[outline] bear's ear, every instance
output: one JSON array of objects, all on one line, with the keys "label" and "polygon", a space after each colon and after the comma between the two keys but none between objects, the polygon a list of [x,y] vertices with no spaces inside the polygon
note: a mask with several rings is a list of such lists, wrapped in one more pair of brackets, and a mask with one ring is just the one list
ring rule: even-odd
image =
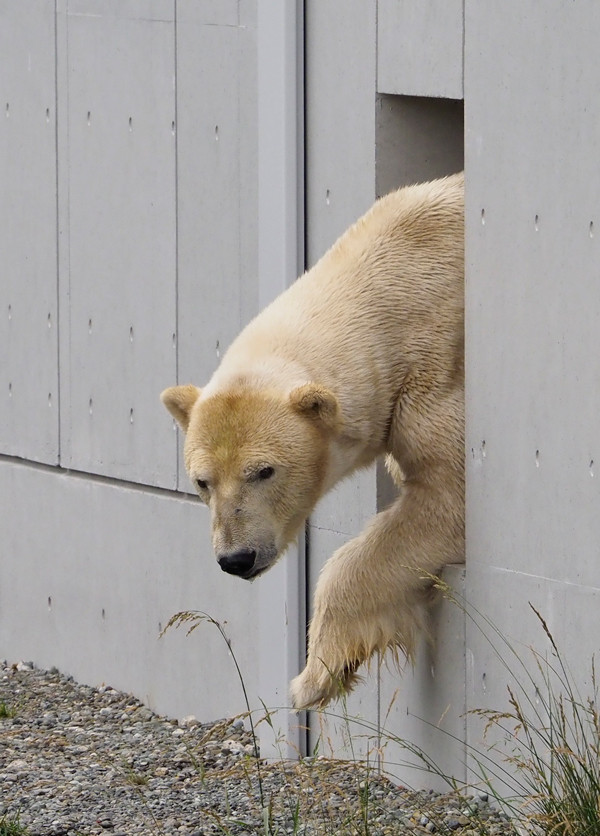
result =
[{"label": "bear's ear", "polygon": [[296,411],[321,424],[330,430],[336,430],[341,426],[342,420],[338,401],[335,395],[327,388],[318,384],[310,383],[294,389],[289,396],[291,405]]},{"label": "bear's ear", "polygon": [[195,386],[191,385],[181,385],[168,388],[161,393],[161,400],[166,408],[176,420],[185,433],[187,431],[189,424],[191,410],[201,393],[201,390]]}]

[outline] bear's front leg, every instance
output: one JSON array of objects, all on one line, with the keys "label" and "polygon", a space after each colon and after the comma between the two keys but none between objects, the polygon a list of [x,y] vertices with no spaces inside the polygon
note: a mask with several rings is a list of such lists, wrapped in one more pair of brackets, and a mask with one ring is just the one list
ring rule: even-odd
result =
[{"label": "bear's front leg", "polygon": [[360,559],[361,546],[358,540],[353,540],[338,550],[324,566],[319,578],[314,598],[314,614],[310,624],[307,662],[304,671],[291,682],[292,702],[295,708],[307,708],[313,706],[322,706],[335,699],[351,688],[357,678],[356,671],[360,663],[370,656],[359,622],[365,621],[359,610],[359,596],[352,592],[352,576]]},{"label": "bear's front leg", "polygon": [[445,564],[461,560],[464,544],[462,510],[446,496],[425,486],[414,483],[403,489],[401,497],[388,509],[378,514],[361,534],[334,553],[321,572],[315,593],[314,614],[310,627],[306,669],[291,682],[291,696],[295,709],[322,706],[354,685],[358,667],[376,652],[392,648],[407,658],[412,658],[418,632],[424,629],[426,622],[426,606],[431,588],[432,578]]}]

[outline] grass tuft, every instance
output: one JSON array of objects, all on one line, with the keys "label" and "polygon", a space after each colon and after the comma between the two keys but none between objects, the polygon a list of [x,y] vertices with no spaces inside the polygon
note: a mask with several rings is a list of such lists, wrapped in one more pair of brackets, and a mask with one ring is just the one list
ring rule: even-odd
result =
[{"label": "grass tuft", "polygon": [[[0,719],[13,719],[16,715],[16,709],[7,704],[5,701],[0,701]],[[2,836],[1,830],[0,832],[0,836]]]},{"label": "grass tuft", "polygon": [[3,815],[0,819],[0,836],[28,836],[29,832],[25,827],[20,824],[19,820],[19,816],[11,816]]}]

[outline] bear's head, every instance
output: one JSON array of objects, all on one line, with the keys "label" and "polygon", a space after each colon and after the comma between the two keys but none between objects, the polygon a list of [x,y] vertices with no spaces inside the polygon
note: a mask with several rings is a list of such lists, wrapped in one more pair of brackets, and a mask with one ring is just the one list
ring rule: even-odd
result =
[{"label": "bear's head", "polygon": [[220,566],[225,571],[249,580],[270,568],[294,538],[323,492],[327,474],[332,436],[338,432],[341,424],[340,409],[335,395],[323,386],[309,383],[292,390],[289,394],[241,387],[204,396],[196,386],[176,386],[163,391],[161,399],[185,433],[184,457],[187,472],[201,499],[211,510],[213,546]]}]

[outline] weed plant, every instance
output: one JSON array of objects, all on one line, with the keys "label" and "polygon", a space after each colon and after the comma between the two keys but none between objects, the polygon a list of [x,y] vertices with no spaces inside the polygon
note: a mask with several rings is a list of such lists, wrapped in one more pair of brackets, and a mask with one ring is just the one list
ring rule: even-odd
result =
[{"label": "weed plant", "polygon": [[[0,701],[0,719],[10,719],[16,717],[16,709],[10,706],[4,701]],[[2,836],[2,834],[0,830],[0,836]]]},{"label": "weed plant", "polygon": [[9,816],[3,815],[0,819],[0,836],[28,836],[29,831],[25,827],[20,824],[18,816]]}]

